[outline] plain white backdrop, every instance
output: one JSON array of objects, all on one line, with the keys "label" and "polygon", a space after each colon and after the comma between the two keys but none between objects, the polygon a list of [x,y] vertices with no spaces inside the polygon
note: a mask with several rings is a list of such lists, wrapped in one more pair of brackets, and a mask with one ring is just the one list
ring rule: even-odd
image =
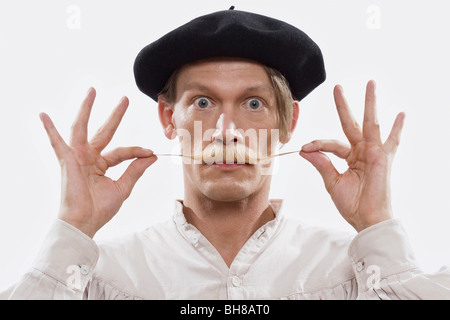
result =
[{"label": "plain white backdrop", "polygon": [[[0,287],[0,291],[18,281],[30,266],[51,223],[57,216],[60,198],[60,177],[59,166],[38,116],[43,111],[50,115],[62,136],[68,139],[72,122],[89,86],[96,87],[97,95],[89,127],[91,134],[102,124],[121,97],[127,95],[131,104],[108,150],[120,146],[138,145],[159,152],[172,152],[177,145],[165,138],[157,117],[156,104],[137,89],[132,72],[133,62],[140,49],[174,28],[198,16],[235,6],[237,10],[251,11],[281,19],[302,29],[318,43],[324,55],[328,80],[301,102],[300,121],[292,140],[284,147],[285,151],[298,150],[304,144],[315,139],[329,138],[345,140],[333,102],[332,92],[334,85],[341,83],[356,118],[362,119],[365,86],[368,80],[375,79],[377,83],[379,121],[383,137],[387,137],[397,113],[405,111],[406,122],[392,172],[392,191],[395,216],[402,221],[408,233],[418,261],[425,271],[432,272],[450,262],[450,167],[448,143],[450,139],[450,42],[450,3],[446,0],[417,1],[347,0],[296,1],[288,0],[179,1],[57,0],[0,1]],[[115,218],[96,234],[95,239],[100,240],[143,229],[147,226],[170,217],[174,200],[183,198],[182,172],[181,165],[167,158],[160,158],[143,176]],[[295,154],[279,159],[272,186],[272,198],[284,198],[284,214],[309,223],[353,231],[336,210],[324,188],[320,176],[308,162]],[[125,167],[121,166],[110,171],[110,176],[118,177]],[[346,164],[332,157],[339,169],[344,170]]]}]

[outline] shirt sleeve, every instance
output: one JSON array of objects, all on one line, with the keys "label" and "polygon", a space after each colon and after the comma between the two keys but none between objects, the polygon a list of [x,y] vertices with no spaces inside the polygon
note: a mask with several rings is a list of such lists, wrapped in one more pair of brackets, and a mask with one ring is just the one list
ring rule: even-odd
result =
[{"label": "shirt sleeve", "polygon": [[450,299],[450,270],[449,266],[441,268],[438,272],[430,274],[424,274],[417,265],[405,231],[401,224],[398,220],[393,219],[379,223],[362,231],[354,238],[349,247],[348,252],[356,278],[358,289],[358,299]]},{"label": "shirt sleeve", "polygon": [[35,260],[30,271],[26,273],[13,289],[8,299],[37,299],[41,300],[54,299],[82,299],[86,297],[85,292],[88,283],[92,277],[99,255],[99,250],[95,242],[89,237],[82,232],[71,225],[61,220],[57,219],[53,223]]}]

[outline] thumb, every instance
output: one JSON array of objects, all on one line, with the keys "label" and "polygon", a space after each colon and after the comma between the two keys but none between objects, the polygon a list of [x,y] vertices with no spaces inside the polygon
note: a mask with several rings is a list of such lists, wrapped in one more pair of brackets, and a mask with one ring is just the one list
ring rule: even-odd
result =
[{"label": "thumb", "polygon": [[148,167],[154,163],[157,159],[156,155],[152,155],[152,156],[144,158],[139,158],[133,161],[128,167],[122,175],[117,181],[117,185],[122,195],[123,201],[125,201],[130,195],[133,188],[138,180],[143,174]]},{"label": "thumb", "polygon": [[319,151],[310,152],[300,151],[300,156],[301,156],[312,164],[318,171],[322,177],[325,185],[326,190],[330,193],[331,190],[340,175],[334,166],[329,158],[323,153]]}]

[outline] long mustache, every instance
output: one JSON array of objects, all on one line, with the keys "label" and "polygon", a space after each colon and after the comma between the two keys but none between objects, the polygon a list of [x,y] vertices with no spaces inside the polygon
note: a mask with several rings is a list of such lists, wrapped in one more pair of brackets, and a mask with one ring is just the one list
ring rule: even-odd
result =
[{"label": "long mustache", "polygon": [[240,164],[256,164],[261,159],[256,152],[244,145],[239,143],[236,143],[224,145],[220,143],[212,143],[207,146],[200,152],[195,153],[191,158],[195,160],[201,161],[206,164],[231,164],[235,163]]}]

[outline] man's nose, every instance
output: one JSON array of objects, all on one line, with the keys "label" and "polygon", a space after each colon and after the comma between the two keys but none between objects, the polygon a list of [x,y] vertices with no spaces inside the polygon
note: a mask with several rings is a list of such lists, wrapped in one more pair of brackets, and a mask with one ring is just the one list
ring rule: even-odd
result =
[{"label": "man's nose", "polygon": [[243,143],[244,140],[240,129],[236,127],[233,117],[232,113],[222,113],[219,117],[216,125],[216,129],[212,137],[212,142],[221,143],[225,145],[235,143]]}]

